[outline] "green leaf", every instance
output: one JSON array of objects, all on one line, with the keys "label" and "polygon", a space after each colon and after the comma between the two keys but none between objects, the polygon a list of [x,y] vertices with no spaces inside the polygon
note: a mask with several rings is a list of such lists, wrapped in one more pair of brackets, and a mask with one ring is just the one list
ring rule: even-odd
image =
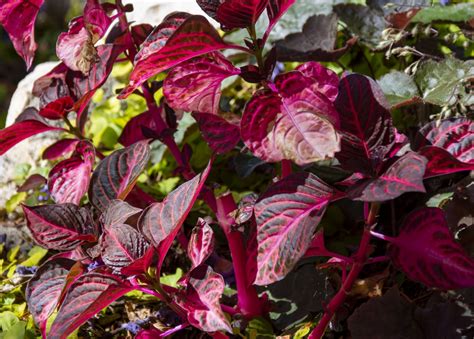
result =
[{"label": "green leaf", "polygon": [[10,330],[15,324],[19,322],[19,320],[17,316],[13,313],[9,311],[5,311],[5,312],[0,313],[0,327],[4,333]]},{"label": "green leaf", "polygon": [[403,72],[398,71],[394,71],[387,74],[378,80],[378,82],[385,95],[385,96],[392,107],[399,107],[403,106],[412,102],[414,98],[419,98],[419,92],[415,82],[413,78],[407,74]]},{"label": "green leaf", "polygon": [[20,250],[20,246],[18,245],[12,248],[11,248],[7,254],[7,260],[10,262],[14,262]]},{"label": "green leaf", "polygon": [[442,106],[456,103],[457,96],[461,96],[461,100],[466,106],[474,104],[474,96],[466,93],[464,81],[474,78],[474,60],[463,61],[450,57],[446,59],[439,62],[429,60],[420,65],[415,75],[415,81],[423,94],[422,96],[425,101],[433,104]]},{"label": "green leaf", "polygon": [[436,6],[423,8],[421,11],[416,14],[412,21],[421,23],[428,24],[434,21],[464,22],[469,20],[474,17],[474,3],[463,3],[447,6]]},{"label": "green leaf", "polygon": [[25,336],[25,332],[26,322],[22,321],[19,321],[14,325],[6,332],[3,335],[3,339],[23,339]]},{"label": "green leaf", "polygon": [[246,335],[247,334],[246,338],[275,338],[275,337],[272,326],[268,321],[261,317],[260,317],[252,319],[249,323],[245,331]]},{"label": "green leaf", "polygon": [[38,246],[34,246],[28,253],[28,259],[27,259],[20,264],[20,265],[25,266],[38,266],[38,265],[43,257],[47,254],[48,250],[42,248]]},{"label": "green leaf", "polygon": [[6,202],[5,207],[5,208],[8,213],[12,213],[19,205],[21,203],[26,199],[27,195],[27,193],[25,192],[20,192],[15,194]]},{"label": "green leaf", "polygon": [[160,283],[163,284],[173,287],[178,287],[177,284],[177,283],[181,278],[183,275],[183,271],[181,268],[177,268],[176,272],[174,274],[164,275],[160,278]]}]

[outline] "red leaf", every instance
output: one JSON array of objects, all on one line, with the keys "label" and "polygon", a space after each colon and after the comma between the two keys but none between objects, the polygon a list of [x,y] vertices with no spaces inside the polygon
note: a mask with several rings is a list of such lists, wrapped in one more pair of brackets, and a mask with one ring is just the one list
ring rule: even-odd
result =
[{"label": "red leaf", "polygon": [[93,43],[96,43],[100,38],[104,36],[113,20],[107,15],[106,11],[101,4],[99,0],[88,0],[84,8],[84,20],[85,26],[92,37]]},{"label": "red leaf", "polygon": [[93,173],[89,190],[89,198],[92,204],[100,211],[104,211],[110,202],[115,199],[124,199],[133,187],[138,177],[147,165],[150,155],[150,149],[147,141],[140,141],[126,148],[114,152],[102,160],[96,168]]},{"label": "red leaf", "polygon": [[340,115],[342,137],[341,144],[341,150],[336,156],[344,169],[363,173],[371,176],[376,174],[384,159],[390,150],[395,139],[395,131],[392,125],[391,116],[381,90],[375,82],[366,76],[355,74],[350,74],[343,77],[340,82],[338,96],[335,102],[336,108]]},{"label": "red leaf", "polygon": [[64,97],[56,100],[50,103],[44,107],[39,111],[39,115],[45,118],[53,120],[60,120],[64,118],[70,111],[73,107],[74,103],[71,97]]},{"label": "red leaf", "polygon": [[101,222],[105,229],[110,226],[117,224],[122,224],[126,222],[132,216],[136,215],[142,211],[140,208],[133,207],[126,202],[121,200],[112,200],[108,205],[107,209],[103,213],[100,218]]},{"label": "red leaf", "polygon": [[428,159],[428,163],[426,167],[425,178],[454,173],[462,171],[470,171],[474,170],[474,162],[470,163],[465,163],[460,161],[447,151],[445,149],[434,146],[427,146],[422,148],[417,152]]},{"label": "red leaf", "polygon": [[217,153],[222,154],[232,150],[240,140],[240,131],[239,127],[229,122],[223,118],[215,114],[203,113],[193,113],[193,116],[196,120],[202,133],[203,138],[208,143],[210,148]]},{"label": "red leaf", "polygon": [[458,161],[466,163],[474,163],[474,124],[472,120],[468,118],[453,118],[451,119],[444,120],[440,123],[436,122],[432,122],[426,125],[420,130],[417,142],[418,147],[429,145],[436,146],[444,149],[453,155]]},{"label": "red leaf", "polygon": [[356,185],[348,191],[348,196],[355,200],[370,202],[391,200],[396,198],[406,192],[425,192],[423,181],[426,165],[428,161],[425,157],[421,156],[413,152],[406,154],[389,167],[383,174],[376,178],[368,180]]},{"label": "red leaf", "polygon": [[195,202],[209,174],[211,167],[211,161],[204,171],[190,180],[181,185],[169,194],[163,202],[155,203],[149,206],[144,212],[140,218],[139,223],[139,228],[145,236],[154,246],[158,248],[160,264],[162,263],[166,254]]},{"label": "red leaf", "polygon": [[453,289],[474,287],[474,260],[468,256],[464,250],[454,239],[449,230],[444,212],[437,208],[424,208],[413,212],[408,215],[401,229],[399,236],[393,240],[391,248],[391,256],[394,262],[409,278],[422,283],[430,287],[435,287],[443,289]]},{"label": "red leaf", "polygon": [[55,160],[67,153],[72,152],[75,148],[79,140],[75,139],[61,139],[50,146],[44,150],[42,157],[43,159],[48,160]]},{"label": "red leaf", "polygon": [[95,158],[95,151],[94,146],[87,141],[81,141],[77,144],[75,154],[70,158],[62,161],[55,166],[49,173],[48,185],[51,196],[56,203],[73,203],[78,205],[88,189]]},{"label": "red leaf", "polygon": [[164,45],[162,37],[156,43],[148,42],[142,49],[143,53],[137,55],[135,66],[130,76],[130,84],[122,92],[119,98],[125,98],[149,78],[183,62],[198,56],[219,50],[232,47],[225,43],[214,28],[203,16],[197,15],[193,15],[186,19],[179,27],[169,38]]},{"label": "red leaf", "polygon": [[120,137],[119,138],[119,142],[123,145],[127,147],[137,142],[142,140],[149,139],[152,135],[157,137],[161,135],[165,130],[157,123],[158,119],[162,119],[157,116],[162,114],[162,108],[161,106],[151,111],[147,111],[140,114],[134,117],[128,121],[124,128]]},{"label": "red leaf", "polygon": [[338,126],[338,116],[331,101],[319,91],[320,83],[313,78],[306,76],[298,70],[278,76],[275,81],[278,92],[267,90],[261,90],[255,93],[251,100],[247,104],[241,122],[241,135],[245,144],[255,155],[268,162],[276,162],[285,159],[291,160],[300,165],[306,164],[331,157],[339,150],[339,138],[334,125]]},{"label": "red leaf", "polygon": [[256,278],[254,283],[258,285],[266,285],[282,279],[290,272],[298,261],[309,248],[312,236],[325,211],[326,207],[334,194],[334,190],[318,179],[315,175],[308,173],[298,173],[286,177],[269,188],[267,192],[262,195],[255,205],[254,210],[257,223],[257,236],[258,250],[257,263],[258,269]]},{"label": "red leaf", "polygon": [[270,20],[269,25],[265,33],[266,38],[269,35],[272,29],[278,21],[297,0],[269,0],[267,7],[267,14]]},{"label": "red leaf", "polygon": [[339,79],[336,73],[320,64],[316,62],[306,62],[295,69],[300,72],[305,76],[312,79],[311,84],[314,84],[316,89],[321,93],[325,95],[330,101],[334,102],[338,94]]},{"label": "red leaf", "polygon": [[27,225],[35,241],[40,245],[46,248],[63,251],[73,250],[82,243],[96,240],[96,230],[93,224],[92,218],[87,209],[78,207],[77,205],[67,203],[67,204],[44,205],[30,207],[23,205],[23,208],[27,222]]},{"label": "red leaf", "polygon": [[0,131],[0,155],[3,155],[5,153],[11,148],[20,142],[34,135],[49,131],[60,131],[64,130],[61,128],[50,126],[41,121],[35,120],[23,120],[12,125]]},{"label": "red leaf", "polygon": [[210,266],[202,265],[192,270],[188,277],[187,302],[183,303],[183,307],[189,312],[187,314],[189,323],[201,330],[207,332],[226,331],[232,334],[232,329],[220,305],[220,299],[224,291],[225,284],[221,275],[214,272]]},{"label": "red leaf", "polygon": [[200,265],[204,263],[207,258],[211,255],[214,249],[214,234],[212,229],[206,221],[199,217],[197,225],[194,228],[189,241],[188,248],[188,255],[191,260],[193,269]]},{"label": "red leaf", "polygon": [[249,0],[245,1],[239,0],[224,0],[224,2],[218,7],[216,15],[216,20],[222,24],[225,29],[244,28],[249,27],[256,23],[261,14],[265,9],[268,3],[268,0]]},{"label": "red leaf", "polygon": [[28,69],[31,67],[34,55],[37,48],[37,45],[34,38],[34,25],[40,8],[45,0],[0,0],[0,23],[8,34],[17,52],[24,60]]},{"label": "red leaf", "polygon": [[240,70],[236,68],[223,56],[219,53],[214,53],[207,57],[201,57],[190,60],[175,67],[170,71],[163,85],[163,92],[170,107],[176,110],[191,111],[217,114],[219,110],[219,105],[221,93],[221,82],[228,77],[239,74]]},{"label": "red leaf", "polygon": [[25,293],[29,311],[40,328],[43,337],[46,337],[46,325],[48,318],[56,308],[69,271],[76,262],[73,260],[62,258],[56,258],[48,261],[42,265],[28,282]]},{"label": "red leaf", "polygon": [[106,227],[105,232],[102,236],[100,244],[101,248],[101,257],[105,264],[112,269],[120,271],[121,269],[130,265],[144,256],[149,246],[149,244],[141,233],[140,233],[134,228],[125,224],[113,224]]},{"label": "red leaf", "polygon": [[122,280],[118,277],[104,272],[91,272],[81,276],[72,284],[56,317],[51,327],[48,338],[65,338],[89,319],[117,299],[135,288],[126,281]]}]

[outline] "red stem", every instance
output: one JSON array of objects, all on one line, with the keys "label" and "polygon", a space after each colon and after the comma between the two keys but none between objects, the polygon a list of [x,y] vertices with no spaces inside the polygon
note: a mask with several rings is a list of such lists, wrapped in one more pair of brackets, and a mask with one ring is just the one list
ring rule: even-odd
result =
[{"label": "red stem", "polygon": [[308,339],[318,339],[322,338],[330,321],[337,310],[341,307],[351,290],[354,283],[364,266],[367,260],[371,237],[370,228],[375,222],[376,216],[378,212],[379,205],[375,203],[372,203],[370,210],[366,219],[366,222],[358,250],[354,256],[354,262],[348,275],[344,281],[340,289],[327,306],[323,316],[316,327],[311,333]]},{"label": "red stem", "polygon": [[217,199],[217,217],[222,228],[225,234],[230,248],[236,281],[238,296],[238,306],[241,312],[246,316],[258,316],[262,314],[262,307],[256,291],[253,285],[248,280],[246,264],[247,260],[247,253],[245,249],[243,240],[242,233],[238,231],[232,231],[231,227],[233,223],[233,221],[229,214],[237,209],[237,206],[231,194],[229,193]]}]

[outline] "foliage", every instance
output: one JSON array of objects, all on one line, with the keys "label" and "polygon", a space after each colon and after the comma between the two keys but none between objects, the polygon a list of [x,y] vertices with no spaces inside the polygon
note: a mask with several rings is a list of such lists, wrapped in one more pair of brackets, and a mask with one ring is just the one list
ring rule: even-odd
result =
[{"label": "foliage", "polygon": [[[375,315],[387,311],[378,330],[404,328],[398,335],[407,337],[430,333],[429,317],[455,309],[464,327],[460,304],[444,300],[435,305],[416,305],[401,298],[400,289],[415,299],[433,287],[442,291],[474,287],[474,260],[459,242],[460,228],[471,233],[470,227],[450,224],[451,217],[438,195],[468,186],[474,168],[472,83],[474,79],[471,48],[456,49],[459,39],[463,46],[473,38],[473,23],[459,13],[450,19],[418,0],[407,8],[405,2],[367,1],[366,5],[350,1],[319,7],[293,0],[215,0],[197,1],[204,11],[221,25],[220,32],[203,16],[175,11],[156,27],[128,23],[126,13],[134,9],[118,0],[111,4],[88,0],[82,16],[72,19],[68,31],[59,36],[56,50],[61,63],[34,83],[33,93],[40,101],[39,109],[27,108],[13,125],[0,131],[0,155],[27,137],[54,130],[62,137],[42,154],[55,164],[46,178],[37,174],[22,191],[31,192],[47,183],[48,204],[22,205],[28,229],[36,242],[51,252],[29,281],[24,292],[29,311],[5,310],[4,337],[32,332],[32,324],[23,320],[31,314],[43,337],[63,339],[112,306],[118,298],[150,300],[158,306],[159,326],[143,319],[121,324],[112,331],[128,330],[139,338],[192,335],[197,329],[221,338],[230,335],[270,337],[290,333],[297,337],[319,338],[331,330],[362,338]],[[0,19],[28,68],[34,55],[33,24],[41,1],[1,1]],[[294,31],[279,28],[280,23],[302,21],[291,17],[310,6],[310,16]],[[289,285],[301,286],[302,281],[316,286],[309,300]],[[24,266],[37,265],[47,251],[36,248]],[[9,19],[23,5],[25,24],[13,25]],[[9,273],[15,263],[14,252],[7,255]],[[237,30],[248,33],[244,39],[236,40]],[[90,337],[94,329],[82,328]],[[377,297],[361,305],[359,301]]]}]

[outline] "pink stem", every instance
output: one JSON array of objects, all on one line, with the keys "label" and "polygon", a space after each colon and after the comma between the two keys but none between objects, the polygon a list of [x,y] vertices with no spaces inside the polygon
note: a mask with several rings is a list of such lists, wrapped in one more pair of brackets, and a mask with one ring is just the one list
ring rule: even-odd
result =
[{"label": "pink stem", "polygon": [[329,323],[333,316],[342,305],[350,292],[355,281],[366,263],[368,254],[371,237],[370,228],[375,222],[376,216],[378,212],[379,205],[373,202],[366,219],[366,223],[360,243],[359,248],[354,257],[354,262],[349,273],[343,283],[337,294],[332,299],[328,305],[321,319],[316,327],[309,336],[308,339],[320,339],[324,334]]},{"label": "pink stem", "polygon": [[396,241],[396,238],[388,236],[385,235],[374,231],[370,231],[371,235],[379,239],[381,239],[392,243]]},{"label": "pink stem", "polygon": [[238,294],[238,305],[241,312],[246,316],[257,316],[262,314],[262,307],[256,291],[253,285],[248,281],[246,264],[247,258],[247,254],[244,245],[242,233],[237,231],[232,231],[231,228],[233,221],[229,214],[238,208],[237,207],[231,194],[229,193],[217,199],[217,216],[219,223],[223,230],[227,238],[232,258]]},{"label": "pink stem", "polygon": [[187,323],[183,323],[162,333],[160,336],[160,337],[164,338],[168,337],[174,333],[175,333],[189,326],[189,324]]},{"label": "pink stem", "polygon": [[222,303],[221,307],[223,311],[231,315],[232,316],[238,314],[238,311],[234,308],[230,306],[226,305],[223,305]]}]

